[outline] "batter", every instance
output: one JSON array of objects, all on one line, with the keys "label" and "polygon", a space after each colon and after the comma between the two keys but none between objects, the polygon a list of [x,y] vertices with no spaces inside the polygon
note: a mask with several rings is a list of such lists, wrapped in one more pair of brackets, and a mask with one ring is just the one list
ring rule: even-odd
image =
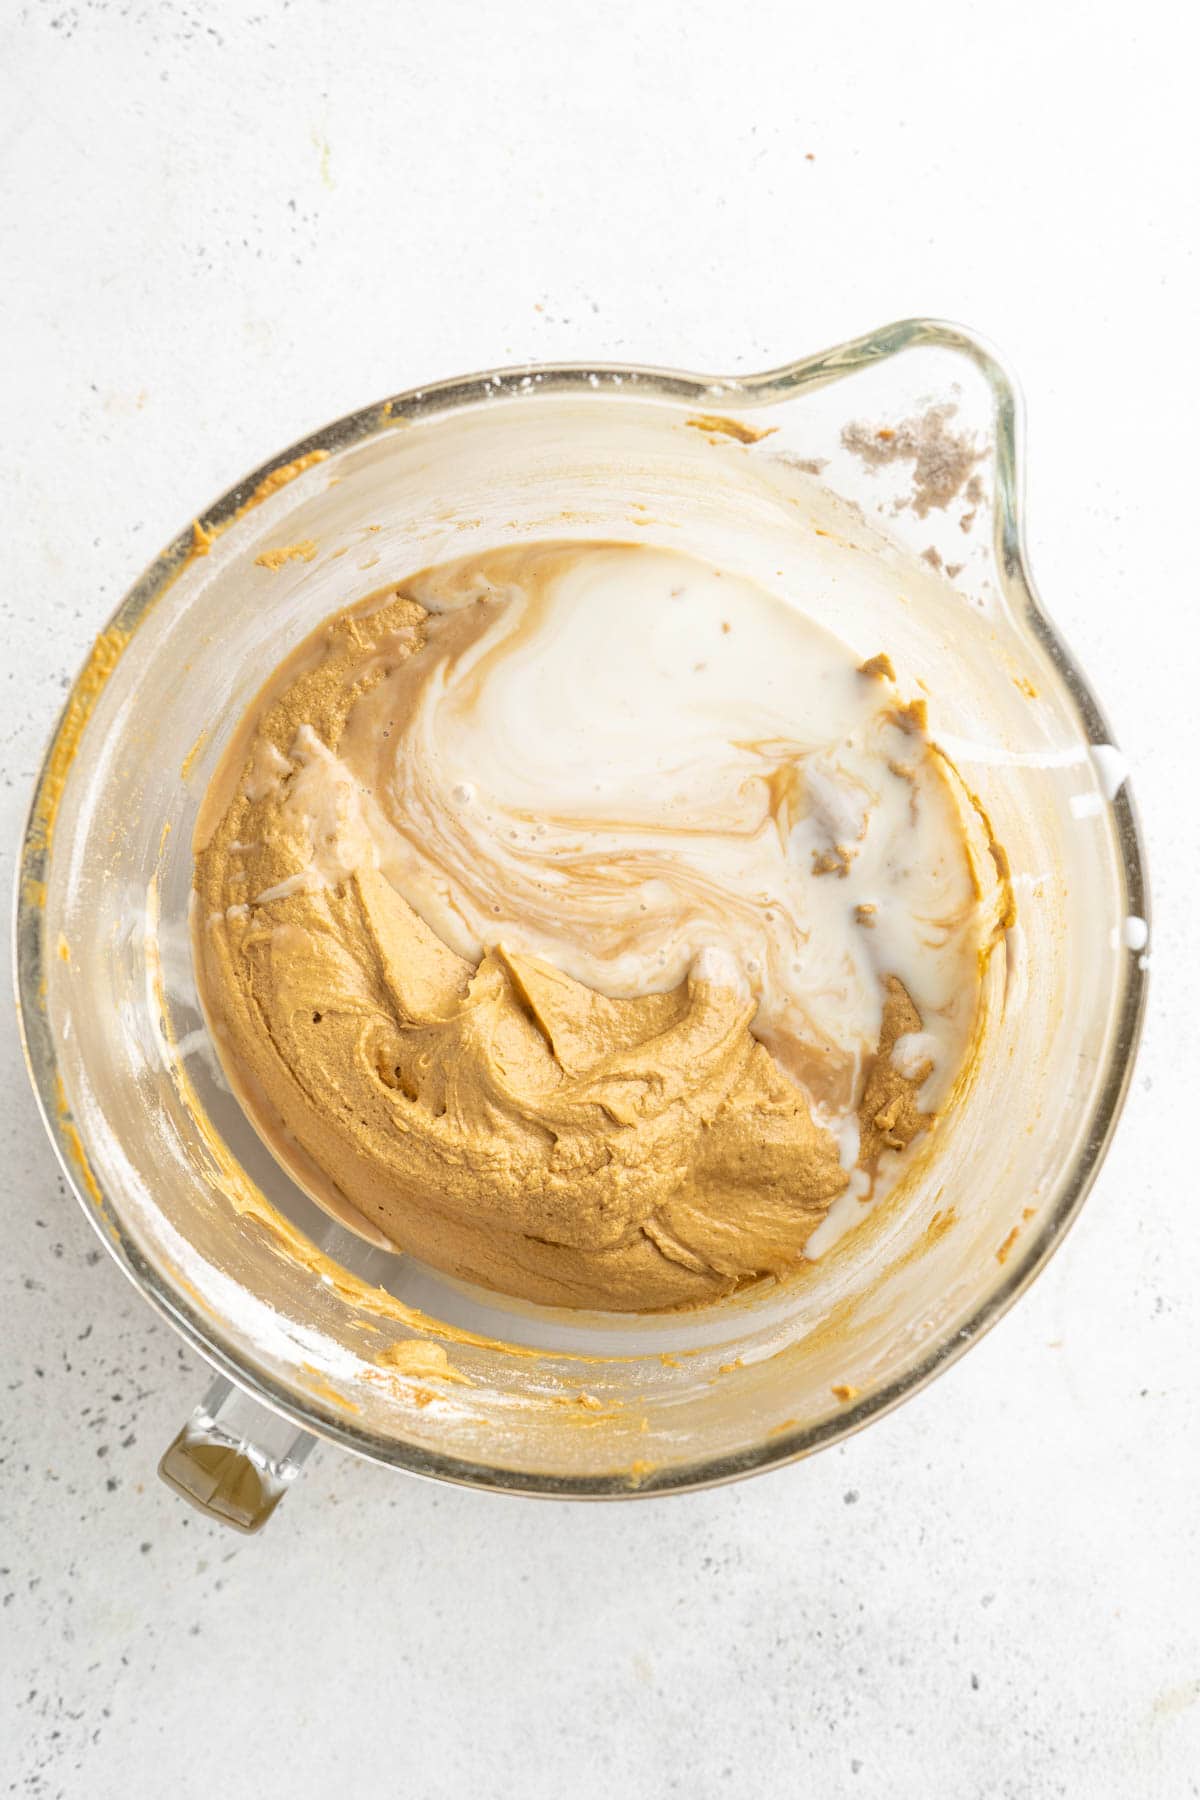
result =
[{"label": "batter", "polygon": [[631,1311],[695,1304],[794,1268],[835,1198],[895,1177],[912,1142],[951,1100],[979,1028],[983,971],[1003,915],[1002,882],[984,824],[927,732],[923,703],[904,704],[885,654],[864,660],[783,597],[679,553],[640,545],[566,542],[499,550],[428,570],[329,621],[278,669],[231,741],[196,828],[194,935],[200,991],[225,1067],[256,1126],[312,1193],[360,1229],[453,1274],[532,1301]]}]

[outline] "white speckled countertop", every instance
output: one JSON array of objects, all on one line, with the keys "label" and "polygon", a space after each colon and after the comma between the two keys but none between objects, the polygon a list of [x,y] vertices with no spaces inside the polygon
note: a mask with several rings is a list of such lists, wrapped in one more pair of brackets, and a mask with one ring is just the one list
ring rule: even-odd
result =
[{"label": "white speckled countertop", "polygon": [[681,1499],[600,1508],[526,1502],[418,1484],[323,1449],[260,1539],[224,1535],[155,1482],[156,1457],[205,1385],[205,1372],[124,1282],[59,1180],[26,1083],[10,1009],[0,1037],[5,1224],[0,1270],[0,1791],[42,1800],[231,1793],[601,1800],[600,1796],[1170,1797],[1200,1794],[1200,1483],[1195,1165],[1200,837],[1196,824],[1195,343],[1192,80],[1166,5],[852,8],[724,7],[709,0],[532,0],[520,9],[270,0],[255,9],[172,0],[33,0],[7,8],[0,61],[0,306],[4,312],[0,764],[4,881],[44,738],[89,640],[142,566],[194,511],[257,461],[333,415],[414,382],[525,357],[613,358],[734,370],[769,365],[910,312],[960,317],[1002,344],[1028,392],[1031,554],[1044,595],[1093,678],[1133,763],[1155,891],[1154,985],[1143,1053],[1118,1141],[1075,1233],[1029,1297],[934,1388],[842,1448],[747,1485]]}]

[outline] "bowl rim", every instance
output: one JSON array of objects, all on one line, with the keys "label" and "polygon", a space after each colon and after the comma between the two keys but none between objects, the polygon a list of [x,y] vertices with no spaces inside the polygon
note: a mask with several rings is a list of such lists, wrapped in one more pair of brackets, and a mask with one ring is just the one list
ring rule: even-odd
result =
[{"label": "bowl rim", "polygon": [[[51,948],[46,940],[44,898],[52,851],[52,816],[74,748],[104,678],[93,651],[69,692],[34,783],[17,869],[14,927],[15,983],[22,1048],[42,1120],[69,1186],[106,1249],[145,1299],[205,1361],[249,1395],[304,1430],[375,1462],[461,1486],[554,1498],[636,1498],[708,1488],[788,1464],[848,1437],[921,1390],[999,1321],[1038,1275],[1075,1221],[1099,1170],[1125,1102],[1140,1038],[1148,983],[1148,958],[1129,947],[1120,962],[1112,1038],[1080,1149],[1038,1225],[1013,1251],[1004,1279],[947,1339],[933,1341],[907,1372],[813,1425],[770,1437],[747,1449],[655,1468],[634,1486],[627,1474],[555,1475],[479,1462],[365,1430],[318,1398],[300,1399],[272,1375],[246,1362],[203,1315],[170,1287],[129,1236],[91,1168],[62,1086],[45,993]],[[423,418],[502,400],[567,393],[591,401],[617,396],[741,410],[788,401],[913,348],[934,347],[958,352],[975,364],[991,391],[994,459],[993,550],[1000,589],[1015,617],[1025,623],[1057,671],[1089,745],[1115,742],[1091,686],[1039,600],[1028,565],[1023,518],[1023,408],[1017,381],[993,346],[966,327],[934,319],[910,317],[812,355],[748,376],[704,376],[671,369],[604,362],[527,364],[489,370],[401,392],[328,423],[258,466],[187,526],[148,566],[115,609],[96,644],[124,644],[192,558],[260,496],[270,478]],[[1150,922],[1145,850],[1129,782],[1125,779],[1108,801],[1127,913]]]}]

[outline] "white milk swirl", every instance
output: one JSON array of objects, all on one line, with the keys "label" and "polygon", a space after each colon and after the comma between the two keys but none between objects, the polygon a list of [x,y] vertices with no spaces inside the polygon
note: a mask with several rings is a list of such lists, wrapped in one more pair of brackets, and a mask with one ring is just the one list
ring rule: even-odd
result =
[{"label": "white milk swirl", "polygon": [[544,960],[607,995],[623,998],[677,985],[698,961],[707,976],[746,985],[759,1003],[753,1029],[830,1122],[854,1109],[864,1064],[878,1046],[885,979],[898,977],[920,1011],[924,1105],[937,1106],[965,1056],[977,1014],[981,952],[995,923],[979,881],[987,843],[958,781],[886,674],[862,672],[860,656],[805,615],[803,595],[781,596],[679,553],[640,545],[561,543],[498,551],[434,569],[401,587],[431,611],[426,647],[401,662],[382,656],[383,677],[353,703],[337,757],[302,728],[291,751],[296,770],[286,802],[314,843],[309,881],[338,881],[358,862],[369,859],[452,949],[475,961],[494,943]]}]

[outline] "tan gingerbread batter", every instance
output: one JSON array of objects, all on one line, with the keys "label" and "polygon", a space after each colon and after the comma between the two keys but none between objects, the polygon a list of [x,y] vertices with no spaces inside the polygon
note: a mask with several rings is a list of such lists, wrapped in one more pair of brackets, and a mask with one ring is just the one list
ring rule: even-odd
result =
[{"label": "tan gingerbread batter", "polygon": [[[760,1276],[795,1269],[808,1237],[852,1176],[835,1135],[816,1121],[807,1095],[755,1034],[756,996],[703,954],[667,991],[613,997],[501,939],[468,958],[447,945],[388,877],[354,785],[328,776],[371,695],[421,669],[431,631],[448,628],[411,595],[396,590],[331,622],[281,667],[235,737],[206,801],[196,835],[194,930],[200,991],[224,1061],[254,1122],[305,1183],[337,1211],[442,1270],[514,1296],[572,1306],[648,1311],[715,1299]],[[892,975],[883,980],[879,1041],[858,1070],[858,1168],[870,1175],[929,1122],[918,1100],[929,1065],[894,1067],[891,1047],[923,1023],[905,987]],[[873,906],[859,904],[856,930],[873,931]]]}]

